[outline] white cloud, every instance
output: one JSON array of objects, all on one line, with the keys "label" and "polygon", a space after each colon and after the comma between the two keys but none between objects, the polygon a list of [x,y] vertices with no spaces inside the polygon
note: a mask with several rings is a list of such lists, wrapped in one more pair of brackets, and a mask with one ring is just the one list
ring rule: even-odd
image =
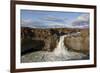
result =
[{"label": "white cloud", "polygon": [[88,21],[89,19],[89,14],[82,14],[82,15],[78,17],[78,20],[84,21]]},{"label": "white cloud", "polygon": [[71,25],[74,27],[84,28],[88,28],[89,26],[89,14],[83,14],[81,15],[71,22]]}]

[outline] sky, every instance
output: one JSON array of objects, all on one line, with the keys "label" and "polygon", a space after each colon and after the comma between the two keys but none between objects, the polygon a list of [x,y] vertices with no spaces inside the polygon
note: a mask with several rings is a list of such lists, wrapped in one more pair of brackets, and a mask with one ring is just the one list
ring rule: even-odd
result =
[{"label": "sky", "polygon": [[89,13],[75,12],[68,12],[54,11],[46,11],[32,10],[21,10],[21,14],[20,12],[21,16],[21,26],[24,27],[40,28],[58,28],[62,27],[75,28],[75,27],[78,28],[76,27],[81,28],[85,28],[89,27]]}]

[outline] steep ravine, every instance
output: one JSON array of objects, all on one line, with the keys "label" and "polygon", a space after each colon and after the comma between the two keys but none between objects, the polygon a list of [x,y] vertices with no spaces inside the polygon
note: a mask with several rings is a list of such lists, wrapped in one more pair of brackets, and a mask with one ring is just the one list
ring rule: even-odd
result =
[{"label": "steep ravine", "polygon": [[[89,49],[84,50],[86,51],[84,52],[82,45],[81,47],[80,44],[76,45],[79,46],[80,47],[76,48],[76,49],[74,48],[72,48],[76,46],[75,45],[73,46],[72,45],[71,43],[71,47],[70,44],[67,44],[68,40],[70,42],[68,43],[73,42],[67,38],[69,38],[75,40],[80,40],[79,37],[83,38],[82,37],[82,36],[81,32],[76,31],[72,33],[63,32],[59,34],[59,32],[57,32],[57,30],[53,30],[52,29],[53,33],[50,32],[50,30],[45,30],[41,31],[42,32],[41,35],[38,34],[40,30],[38,30],[38,31],[37,30],[34,31],[31,30],[25,31],[26,29],[24,31],[24,33],[21,34],[25,37],[22,38],[22,49],[25,49],[21,51],[25,52],[22,54],[21,58],[21,62],[39,62],[54,61],[61,61],[72,60],[76,60],[81,59],[79,60],[85,59],[89,59],[88,50]],[[24,36],[28,34],[25,33],[31,34],[31,36]],[[37,35],[35,34],[34,35],[33,37],[33,33],[35,33],[36,33],[35,31],[36,31],[38,32],[37,33]],[[81,43],[83,42],[78,41],[77,43]],[[79,48],[82,48],[82,51],[79,50],[81,49],[77,49]],[[46,31],[44,32],[48,34],[44,34],[43,33],[44,31]],[[26,52],[23,51],[25,51],[26,48]],[[28,54],[27,51],[28,51],[29,51]],[[25,40],[26,38],[26,42]],[[55,33],[56,32],[56,35]],[[37,41],[34,41],[35,40]],[[76,43],[73,43],[74,44]],[[29,50],[30,48],[30,51]]]}]

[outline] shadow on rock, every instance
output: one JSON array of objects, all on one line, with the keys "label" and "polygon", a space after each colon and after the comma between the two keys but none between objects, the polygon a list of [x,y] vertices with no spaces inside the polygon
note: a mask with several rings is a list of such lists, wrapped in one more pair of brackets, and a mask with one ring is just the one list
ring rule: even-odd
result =
[{"label": "shadow on rock", "polygon": [[29,39],[25,39],[22,41],[21,48],[21,55],[22,55],[33,52],[43,50],[41,49],[45,46],[45,42],[42,40],[33,40]]}]

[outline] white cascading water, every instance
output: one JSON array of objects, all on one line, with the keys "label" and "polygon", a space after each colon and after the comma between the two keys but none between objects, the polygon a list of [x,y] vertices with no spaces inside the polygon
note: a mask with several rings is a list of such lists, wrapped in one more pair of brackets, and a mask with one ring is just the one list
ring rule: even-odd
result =
[{"label": "white cascading water", "polygon": [[66,53],[67,49],[66,47],[65,49],[64,42],[64,38],[67,36],[65,35],[63,36],[62,37],[61,35],[60,40],[57,46],[54,51],[54,54],[57,56],[62,55],[66,55],[67,51]]}]

